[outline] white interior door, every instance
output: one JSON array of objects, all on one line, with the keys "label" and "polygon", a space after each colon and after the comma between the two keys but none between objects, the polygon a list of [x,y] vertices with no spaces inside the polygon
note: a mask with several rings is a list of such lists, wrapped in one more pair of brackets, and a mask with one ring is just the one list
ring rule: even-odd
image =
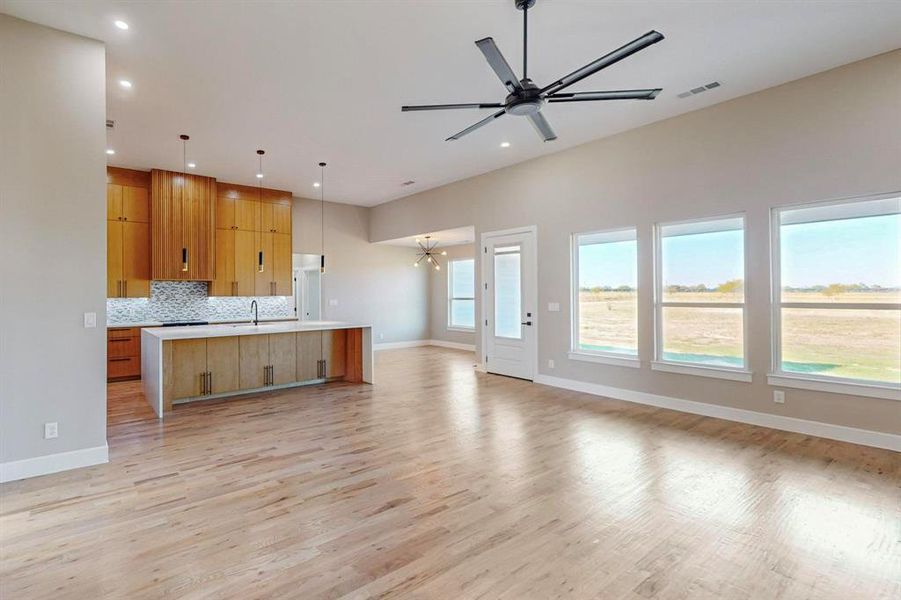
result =
[{"label": "white interior door", "polygon": [[483,234],[482,270],[485,283],[483,287],[483,315],[486,368],[487,372],[531,380],[534,376],[537,358],[537,296],[536,237],[534,227],[518,231],[487,233]]}]

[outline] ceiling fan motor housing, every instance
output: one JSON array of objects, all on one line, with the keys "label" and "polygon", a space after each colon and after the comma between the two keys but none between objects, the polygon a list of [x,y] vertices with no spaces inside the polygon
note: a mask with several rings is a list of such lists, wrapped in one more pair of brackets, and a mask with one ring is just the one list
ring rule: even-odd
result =
[{"label": "ceiling fan motor housing", "polygon": [[504,110],[509,114],[520,116],[527,116],[539,112],[543,107],[545,103],[545,99],[541,95],[540,90],[529,78],[521,80],[522,90],[515,91],[506,97]]}]

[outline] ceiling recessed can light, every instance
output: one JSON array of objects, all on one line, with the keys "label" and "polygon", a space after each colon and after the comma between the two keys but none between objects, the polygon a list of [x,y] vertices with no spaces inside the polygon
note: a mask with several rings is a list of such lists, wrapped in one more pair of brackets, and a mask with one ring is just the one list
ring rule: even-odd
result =
[{"label": "ceiling recessed can light", "polygon": [[122,30],[128,30],[129,28],[129,24],[121,20],[117,20],[113,24],[118,28]]},{"label": "ceiling recessed can light", "polygon": [[511,144],[509,142],[503,141],[505,142],[500,143],[500,147],[502,148],[506,148],[510,147]]},{"label": "ceiling recessed can light", "polygon": [[109,155],[113,155],[115,154],[115,150],[110,148],[108,149],[106,149],[106,154]]},{"label": "ceiling recessed can light", "polygon": [[256,176],[256,178],[261,179],[265,176],[264,175],[263,173],[257,173]]},{"label": "ceiling recessed can light", "polygon": [[132,83],[128,80],[123,79],[119,81],[120,86],[124,88],[132,88]]},{"label": "ceiling recessed can light", "polygon": [[313,185],[314,188],[319,188],[321,184],[318,182],[314,182]]},{"label": "ceiling recessed can light", "polygon": [[187,165],[188,168],[192,168],[192,169],[196,167],[196,163],[192,162],[188,162]]}]

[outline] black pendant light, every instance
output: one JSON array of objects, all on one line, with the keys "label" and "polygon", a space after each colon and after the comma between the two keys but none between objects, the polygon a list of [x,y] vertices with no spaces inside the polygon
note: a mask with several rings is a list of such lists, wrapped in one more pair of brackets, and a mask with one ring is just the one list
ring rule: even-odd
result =
[{"label": "black pendant light", "polygon": [[325,273],[325,249],[324,226],[324,214],[325,208],[324,199],[325,181],[324,170],[326,166],[326,162],[320,162],[319,165],[321,171],[320,186],[321,222],[321,244],[320,267],[320,273]]},{"label": "black pendant light", "polygon": [[[259,158],[259,169],[256,176],[258,180],[259,196],[259,220],[258,224],[262,232],[262,206],[263,202],[262,185],[263,174],[262,163],[262,158],[265,153],[263,149],[258,149],[256,152]],[[262,273],[265,270],[264,255],[262,244],[258,252],[258,272]],[[261,244],[262,242],[262,233],[261,235]]]},{"label": "black pendant light", "polygon": [[414,267],[419,267],[421,262],[424,260],[436,270],[440,270],[440,266],[438,256],[447,256],[446,250],[437,251],[438,242],[431,242],[431,235],[426,235],[424,243],[417,238],[415,241],[419,247],[417,255],[417,259],[413,264]]},{"label": "black pendant light", "polygon": [[[185,189],[187,185],[186,164],[186,142],[191,138],[184,133],[179,136],[182,141],[183,147],[183,167],[181,181],[181,192],[182,196],[181,209],[182,233],[182,242],[187,239],[186,231],[185,206]],[[187,247],[182,247],[182,266],[181,271],[186,273],[189,269],[189,257]]]}]

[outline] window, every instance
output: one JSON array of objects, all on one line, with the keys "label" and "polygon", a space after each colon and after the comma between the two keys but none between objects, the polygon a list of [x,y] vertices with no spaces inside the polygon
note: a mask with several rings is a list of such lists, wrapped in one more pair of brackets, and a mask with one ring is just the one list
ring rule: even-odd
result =
[{"label": "window", "polygon": [[[895,196],[856,201],[773,209],[773,305],[774,375],[795,379],[901,388],[901,230],[901,197]],[[786,386],[792,382],[772,381]]]},{"label": "window", "polygon": [[656,229],[656,248],[657,252],[655,308],[656,314],[656,361],[651,367],[659,370],[703,374],[750,382],[750,374],[746,370],[745,344],[744,233],[744,216],[730,217],[658,225]]},{"label": "window", "polygon": [[637,238],[635,228],[579,234],[573,236],[573,318],[572,349],[574,354],[582,354],[637,359],[638,352],[637,335]]},{"label": "window", "polygon": [[448,328],[473,330],[475,325],[474,292],[474,259],[449,260],[448,278],[448,299],[449,303],[448,314]]}]

